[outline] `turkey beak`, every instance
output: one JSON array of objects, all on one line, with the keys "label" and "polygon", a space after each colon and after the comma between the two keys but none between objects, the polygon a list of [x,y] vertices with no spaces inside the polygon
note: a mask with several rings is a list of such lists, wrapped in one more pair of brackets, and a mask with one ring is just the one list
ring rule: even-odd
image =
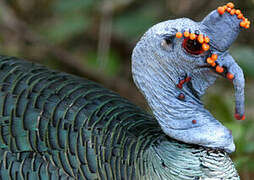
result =
[{"label": "turkey beak", "polygon": [[218,59],[218,61],[222,60],[221,63],[224,68],[225,66],[225,76],[230,80],[232,80],[235,92],[235,118],[238,120],[244,120],[245,118],[244,98],[244,93],[245,81],[243,72],[241,68],[235,61],[232,56],[228,53],[227,53],[223,55],[223,57]]}]

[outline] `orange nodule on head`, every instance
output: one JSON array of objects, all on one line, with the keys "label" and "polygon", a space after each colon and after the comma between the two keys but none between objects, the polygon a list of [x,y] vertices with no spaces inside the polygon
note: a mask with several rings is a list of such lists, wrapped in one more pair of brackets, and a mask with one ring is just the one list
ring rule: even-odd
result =
[{"label": "orange nodule on head", "polygon": [[225,11],[224,7],[220,7],[222,6],[218,7],[218,9],[217,9],[219,14],[222,15],[226,12]]},{"label": "orange nodule on head", "polygon": [[241,23],[240,21],[240,26],[247,29],[250,27],[250,21],[248,21],[248,19],[244,17],[244,16],[241,12],[240,10],[236,9],[234,9],[235,5],[231,2],[227,3],[226,5],[218,7],[217,10],[220,15],[222,15],[226,12],[227,12],[231,15],[234,16],[232,15],[236,15],[238,19],[242,19]]},{"label": "orange nodule on head", "polygon": [[212,56],[207,58],[207,60],[206,60],[208,64],[209,64],[213,67],[215,67],[217,64],[214,62],[218,59],[218,55],[216,54],[212,54]]},{"label": "orange nodule on head", "polygon": [[184,37],[188,38],[190,35],[191,34],[187,31],[184,32]]},{"label": "orange nodule on head", "polygon": [[243,18],[243,14],[241,12],[237,17],[238,19],[242,19]]},{"label": "orange nodule on head", "polygon": [[233,9],[234,8],[234,4],[232,2],[228,2],[230,3],[227,3],[227,7]]},{"label": "orange nodule on head", "polygon": [[197,39],[199,40],[197,41],[201,44],[205,43],[204,42],[204,36],[201,34],[200,34]]},{"label": "orange nodule on head", "polygon": [[234,74],[228,72],[226,76],[227,78],[227,79],[231,80],[234,79]]},{"label": "orange nodule on head", "polygon": [[196,35],[197,34],[191,33],[189,37],[191,40],[195,40],[196,39]]},{"label": "orange nodule on head", "polygon": [[211,65],[213,67],[215,67],[217,65],[214,61]]},{"label": "orange nodule on head", "polygon": [[177,32],[176,35],[177,38],[182,38],[183,36],[184,35],[180,32]]},{"label": "orange nodule on head", "polygon": [[236,11],[235,9],[232,9],[230,12],[231,15],[234,15]]},{"label": "orange nodule on head", "polygon": [[218,59],[218,55],[216,54],[212,54],[211,59],[215,61]]},{"label": "orange nodule on head", "polygon": [[[230,3],[227,3],[227,5],[221,6],[217,8],[218,13],[221,15],[223,15],[225,12],[226,11],[230,13],[231,13],[232,9],[233,11],[234,5],[232,2],[228,2]],[[232,12],[233,13],[235,10]]]},{"label": "orange nodule on head", "polygon": [[242,24],[245,26],[240,26],[246,28],[247,30],[250,26],[250,22],[246,17],[244,21],[241,22],[245,22]]},{"label": "orange nodule on head", "polygon": [[210,47],[207,43],[203,43],[202,45],[202,49],[205,51],[207,51],[211,48]]},{"label": "orange nodule on head", "polygon": [[216,67],[216,72],[221,73],[224,71],[224,68],[218,65]]},{"label": "orange nodule on head", "polygon": [[238,8],[235,12],[236,16],[237,15],[241,14],[241,12]]},{"label": "orange nodule on head", "polygon": [[209,43],[210,42],[210,38],[206,36],[204,39],[205,43]]},{"label": "orange nodule on head", "polygon": [[210,57],[207,58],[207,63],[211,65],[212,64],[214,63],[214,60]]},{"label": "orange nodule on head", "polygon": [[240,24],[241,27],[245,27],[247,25],[245,21],[242,21]]}]

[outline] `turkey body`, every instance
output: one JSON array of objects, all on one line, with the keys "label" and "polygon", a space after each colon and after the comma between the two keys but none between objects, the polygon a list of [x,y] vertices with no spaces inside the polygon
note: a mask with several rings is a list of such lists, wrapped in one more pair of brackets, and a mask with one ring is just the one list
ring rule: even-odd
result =
[{"label": "turkey body", "polygon": [[11,57],[1,56],[0,61],[0,179],[103,179],[116,180],[139,179],[170,179],[174,180],[183,179],[200,179],[208,177],[227,179],[240,179],[231,160],[225,152],[217,150],[211,150],[195,145],[190,145],[176,141],[166,136],[162,131],[156,120],[151,116],[125,99],[93,82],[65,73],[49,70],[44,67]]}]

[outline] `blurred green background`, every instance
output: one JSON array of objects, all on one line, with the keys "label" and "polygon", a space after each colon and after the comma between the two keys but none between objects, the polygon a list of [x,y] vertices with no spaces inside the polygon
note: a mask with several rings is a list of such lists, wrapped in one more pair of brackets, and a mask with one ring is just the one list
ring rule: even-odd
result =
[{"label": "blurred green background", "polygon": [[[130,62],[132,50],[138,40],[145,31],[153,25],[161,21],[183,17],[188,17],[197,21],[201,20],[208,13],[219,6],[227,3],[227,1],[193,0],[180,0],[176,1],[168,0],[161,0],[159,1],[149,0],[49,0],[0,0],[0,54],[16,56],[30,60],[47,66],[91,79],[100,83],[106,87],[112,89],[136,104],[144,108],[148,109],[144,99],[133,84],[130,69]],[[237,151],[231,155],[240,173],[242,179],[247,180],[254,179],[254,77],[254,34],[252,26],[251,28],[242,32],[234,45],[230,50],[232,55],[238,62],[244,70],[246,78],[246,121],[237,121],[233,118],[234,110],[234,98],[232,84],[228,81],[224,79],[219,79],[216,84],[209,89],[207,95],[203,98],[208,109],[224,124],[233,131]],[[252,24],[254,15],[254,0],[238,0],[234,2],[244,13],[250,20]]]}]

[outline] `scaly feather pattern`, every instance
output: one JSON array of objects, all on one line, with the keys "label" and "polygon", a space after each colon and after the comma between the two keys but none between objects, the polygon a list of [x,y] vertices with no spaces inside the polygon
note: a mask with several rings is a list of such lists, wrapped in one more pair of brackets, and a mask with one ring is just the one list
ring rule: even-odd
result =
[{"label": "scaly feather pattern", "polygon": [[198,179],[208,177],[215,177],[227,179],[239,179],[233,164],[227,154],[221,151],[212,150],[196,145],[190,145],[173,140],[166,136],[162,131],[156,120],[151,116],[125,99],[93,82],[71,75],[51,70],[41,66],[11,57],[0,56],[0,179],[103,179],[116,180],[139,179]]}]

